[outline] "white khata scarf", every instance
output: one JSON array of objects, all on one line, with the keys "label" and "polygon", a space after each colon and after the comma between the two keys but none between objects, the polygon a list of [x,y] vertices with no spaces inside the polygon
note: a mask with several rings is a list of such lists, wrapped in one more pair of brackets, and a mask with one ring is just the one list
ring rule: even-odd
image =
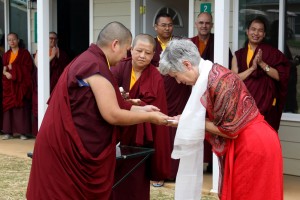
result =
[{"label": "white khata scarf", "polygon": [[213,63],[209,61],[201,59],[199,66],[199,76],[195,84],[192,89],[192,92],[188,101],[180,118],[174,142],[174,148],[172,154],[172,158],[176,159],[180,159],[179,167],[176,178],[175,193],[175,200],[200,200],[201,196],[203,177],[203,143],[205,135],[205,125],[206,109],[201,103],[200,99],[206,90],[207,89],[208,75],[212,67]]}]

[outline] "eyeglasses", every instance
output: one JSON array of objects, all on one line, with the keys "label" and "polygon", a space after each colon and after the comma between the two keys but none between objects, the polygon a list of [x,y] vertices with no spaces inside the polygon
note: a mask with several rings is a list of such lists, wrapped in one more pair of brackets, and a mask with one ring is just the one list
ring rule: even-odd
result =
[{"label": "eyeglasses", "polygon": [[173,24],[160,24],[156,25],[159,26],[163,28],[167,28],[168,27],[172,28],[173,26]]},{"label": "eyeglasses", "polygon": [[56,40],[58,38],[54,37],[49,37],[50,40]]},{"label": "eyeglasses", "polygon": [[199,21],[199,24],[202,25],[211,25],[213,23],[209,22]]}]

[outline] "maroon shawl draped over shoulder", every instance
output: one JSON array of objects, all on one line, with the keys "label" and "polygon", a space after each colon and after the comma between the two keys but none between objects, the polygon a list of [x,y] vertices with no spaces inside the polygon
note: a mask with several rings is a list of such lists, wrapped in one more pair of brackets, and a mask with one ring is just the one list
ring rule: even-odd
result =
[{"label": "maroon shawl draped over shoulder", "polygon": [[[170,156],[171,153],[170,144],[169,128],[165,126],[161,126],[148,123],[141,124],[124,128],[122,132],[121,143],[128,145],[149,146],[150,143],[153,148],[154,146],[155,152],[151,159],[152,171],[152,180],[161,180],[169,178],[171,157]],[[162,113],[167,114],[167,105],[165,92],[163,79],[155,66],[151,65],[144,69],[140,77],[129,91],[132,67],[132,59],[128,58],[119,63],[117,66],[111,68],[111,70],[117,80],[118,86],[123,87],[125,91],[129,92],[130,99],[140,99],[143,105],[153,105],[158,107]]]},{"label": "maroon shawl draped over shoulder", "polygon": [[[16,58],[12,64],[12,70],[6,70],[12,75],[12,79],[7,79],[6,76],[2,75],[3,91],[3,112],[15,107],[22,107],[24,99],[31,99],[31,75],[33,68],[33,62],[30,53],[25,49],[19,48],[18,54]],[[3,56],[3,66],[7,66],[9,63],[10,57],[12,50],[8,50]]]},{"label": "maroon shawl draped over shoulder", "polygon": [[[222,133],[230,137],[237,136],[259,113],[254,100],[244,84],[237,75],[233,73],[228,69],[222,66],[215,64],[212,68],[210,72],[208,77],[208,81],[207,90],[201,98],[201,101],[204,107],[206,108],[209,119],[217,126]],[[223,155],[226,153],[228,146],[228,142],[225,138],[215,135],[208,134],[206,135],[213,148],[214,152],[219,156]]]},{"label": "maroon shawl draped over shoulder", "polygon": [[[92,106],[96,105],[96,101],[89,86],[79,88],[79,84],[74,82],[87,77],[80,77],[89,74],[99,73],[110,81],[115,89],[120,107],[131,109],[123,101],[113,77],[108,67],[105,56],[101,50],[96,45],[92,44],[87,51],[82,54],[70,64],[61,76],[50,98],[48,107],[45,115],[35,143],[32,166],[26,195],[28,200],[45,199],[76,199],[80,200],[87,199],[109,199],[113,182],[114,168],[116,160],[115,143],[115,134],[116,128],[103,120],[98,108],[90,109],[92,107],[86,107],[87,104]],[[90,122],[84,125],[87,131],[92,131],[89,136],[94,138],[87,139],[79,124],[88,121]],[[80,94],[79,99],[72,99],[74,93]],[[75,115],[81,114],[78,119]],[[81,108],[81,113],[77,110]]]},{"label": "maroon shawl draped over shoulder", "polygon": [[[287,58],[278,50],[267,44],[261,44],[257,46],[257,47],[253,57],[250,63],[251,67],[253,60],[259,48],[263,51],[262,56],[262,60],[267,64],[278,71],[280,79],[278,82],[266,74],[266,72],[259,67],[246,79],[245,78],[244,82],[252,96],[253,96],[258,107],[262,115],[264,115],[266,121],[277,131],[278,131],[283,108],[285,104],[288,87],[288,83],[290,67],[290,64]],[[238,70],[238,74],[246,70],[247,70],[247,62],[248,44],[246,47],[239,50],[235,53],[237,60]],[[274,98],[276,98],[276,105],[272,106]]]}]

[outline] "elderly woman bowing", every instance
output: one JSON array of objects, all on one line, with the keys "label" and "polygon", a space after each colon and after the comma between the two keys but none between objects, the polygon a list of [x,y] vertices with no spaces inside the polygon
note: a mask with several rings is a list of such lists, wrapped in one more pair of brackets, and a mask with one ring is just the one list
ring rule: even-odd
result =
[{"label": "elderly woman bowing", "polygon": [[221,170],[219,195],[221,200],[249,199],[283,199],[282,154],[279,139],[275,131],[268,124],[260,113],[253,98],[239,77],[223,66],[201,59],[196,46],[190,40],[171,40],[161,56],[159,70],[163,75],[167,74],[174,78],[180,83],[193,86],[192,93],[181,116],[175,116],[179,121],[174,123],[174,126],[178,125],[172,157],[181,160],[176,180],[175,199],[200,199],[202,183],[202,168],[203,140],[204,136],[212,144],[214,153],[218,156]]}]

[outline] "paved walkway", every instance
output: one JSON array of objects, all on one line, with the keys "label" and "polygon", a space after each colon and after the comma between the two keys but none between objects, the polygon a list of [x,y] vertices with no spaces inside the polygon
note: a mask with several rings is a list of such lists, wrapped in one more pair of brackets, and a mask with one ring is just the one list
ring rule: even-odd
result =
[{"label": "paved walkway", "polygon": [[[35,140],[34,139],[24,140],[20,140],[19,138],[15,138],[10,140],[2,140],[0,137],[0,154],[4,154],[23,158],[27,158],[27,152],[31,152],[33,149]],[[300,198],[300,177],[294,176],[284,175],[284,200],[299,200]],[[212,183],[212,178],[211,174],[204,174],[203,194],[204,193],[209,193]],[[174,188],[175,184],[173,183],[166,183],[165,186],[166,187]]]}]

